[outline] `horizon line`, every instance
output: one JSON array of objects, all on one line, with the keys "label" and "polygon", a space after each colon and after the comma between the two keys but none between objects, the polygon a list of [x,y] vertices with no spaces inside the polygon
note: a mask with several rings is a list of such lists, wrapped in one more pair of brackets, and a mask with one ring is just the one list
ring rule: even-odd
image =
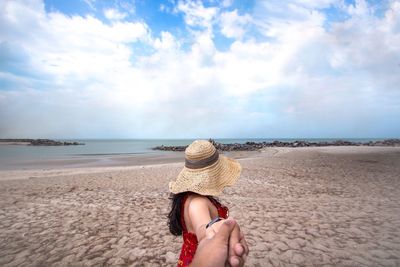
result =
[{"label": "horizon line", "polygon": [[138,137],[132,137],[134,138],[126,137],[75,137],[71,138],[65,137],[48,137],[32,138],[24,137],[12,138],[8,137],[4,138],[0,138],[0,140],[7,139],[43,139],[66,140],[198,140],[200,139],[205,140],[212,139],[216,140],[233,139],[238,139],[242,140],[249,139],[399,139],[400,137],[206,137],[184,137],[180,138],[174,137],[163,137],[159,138],[155,137],[154,138]]}]

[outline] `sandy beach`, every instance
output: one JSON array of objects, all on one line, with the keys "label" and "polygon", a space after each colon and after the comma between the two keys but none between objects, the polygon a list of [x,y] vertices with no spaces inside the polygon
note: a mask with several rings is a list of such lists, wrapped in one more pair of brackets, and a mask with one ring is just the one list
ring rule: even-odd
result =
[{"label": "sandy beach", "polygon": [[[251,250],[246,266],[400,266],[400,147],[315,147],[311,148],[268,148],[256,153],[235,153],[230,155],[238,158],[243,168],[242,176],[234,187],[226,189],[220,200],[230,208],[231,215],[238,220],[246,236]],[[56,169],[14,170],[0,171],[0,266],[175,266],[182,242],[181,237],[173,237],[168,230],[166,217],[169,207],[167,182],[175,179],[183,165],[183,156],[177,156],[165,162],[159,159],[155,162],[149,160],[138,166],[130,166],[129,160],[124,160],[125,166]]]}]

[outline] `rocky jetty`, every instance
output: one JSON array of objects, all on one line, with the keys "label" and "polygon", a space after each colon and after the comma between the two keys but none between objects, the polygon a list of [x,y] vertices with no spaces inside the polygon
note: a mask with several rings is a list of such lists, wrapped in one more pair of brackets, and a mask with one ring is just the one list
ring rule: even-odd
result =
[{"label": "rocky jetty", "polygon": [[79,145],[84,145],[84,143],[75,142],[59,141],[52,140],[48,139],[0,139],[0,143],[11,143],[22,144],[27,143],[28,145],[37,146],[60,146]]},{"label": "rocky jetty", "polygon": [[[217,142],[212,139],[208,139],[218,150],[223,151],[255,151],[267,147],[310,147],[333,146],[400,146],[400,139],[388,139],[379,141],[359,142],[353,142],[345,140],[337,140],[330,142],[312,142],[301,140],[290,142],[275,141],[271,142],[255,142],[237,143],[225,144]],[[153,150],[174,151],[184,151],[187,146],[166,146],[162,145],[153,148]]]}]

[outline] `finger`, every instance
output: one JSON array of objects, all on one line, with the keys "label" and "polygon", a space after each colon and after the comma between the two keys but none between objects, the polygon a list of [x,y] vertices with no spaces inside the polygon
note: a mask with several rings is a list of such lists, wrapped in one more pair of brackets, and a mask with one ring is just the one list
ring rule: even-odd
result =
[{"label": "finger", "polygon": [[242,267],[244,264],[244,260],[237,256],[233,256],[229,258],[229,262],[232,267]]},{"label": "finger", "polygon": [[207,239],[211,239],[215,236],[215,232],[213,228],[212,228],[208,231],[206,231],[206,237]]},{"label": "finger", "polygon": [[228,241],[232,232],[235,228],[236,222],[232,219],[228,219],[224,221],[224,222],[221,226],[218,232],[218,233],[215,234],[215,238],[219,240],[221,243],[222,244],[228,244]]},{"label": "finger", "polygon": [[240,234],[240,240],[244,239],[244,233],[242,231]]},{"label": "finger", "polygon": [[249,251],[246,239],[245,238],[244,234],[241,230],[240,235],[239,241],[243,248],[245,249],[245,253],[248,254]]},{"label": "finger", "polygon": [[246,240],[243,236],[243,238],[240,242],[241,245],[243,246],[244,250],[245,253],[243,254],[248,255],[249,253],[249,248]]},{"label": "finger", "polygon": [[242,256],[244,254],[245,250],[243,246],[241,246],[243,245],[239,243],[235,245],[234,248],[235,254],[238,256]]},{"label": "finger", "polygon": [[236,255],[235,250],[235,246],[241,242],[239,242],[240,234],[240,228],[238,224],[236,224],[231,234],[229,241],[229,249],[228,253],[229,257],[234,256],[239,256],[241,255]]}]

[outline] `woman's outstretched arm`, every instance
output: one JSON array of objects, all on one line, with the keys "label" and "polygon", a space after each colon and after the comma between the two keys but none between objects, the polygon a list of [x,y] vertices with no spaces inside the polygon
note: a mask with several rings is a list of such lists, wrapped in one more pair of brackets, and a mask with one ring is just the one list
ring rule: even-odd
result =
[{"label": "woman's outstretched arm", "polygon": [[198,240],[200,243],[200,240],[204,239],[206,235],[206,226],[211,220],[211,216],[209,207],[209,203],[210,201],[205,197],[194,197],[190,202],[188,207],[189,213],[189,218]]}]

